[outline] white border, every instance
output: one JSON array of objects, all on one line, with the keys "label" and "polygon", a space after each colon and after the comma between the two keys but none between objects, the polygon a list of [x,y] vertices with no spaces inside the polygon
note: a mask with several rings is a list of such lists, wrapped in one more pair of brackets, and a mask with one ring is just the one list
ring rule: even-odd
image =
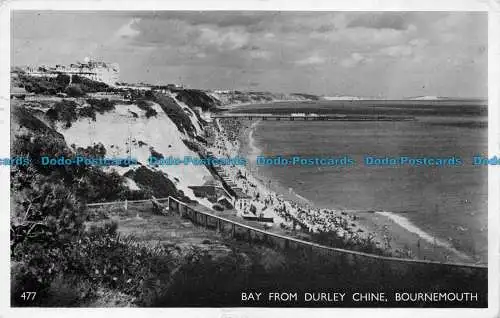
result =
[{"label": "white border", "polygon": [[[327,0],[294,1],[290,0],[242,0],[238,1],[222,0],[123,1],[115,0],[93,1],[23,1],[9,2],[0,0],[0,152],[0,157],[7,157],[10,152],[9,94],[10,80],[10,15],[12,10],[114,10],[118,8],[122,11],[145,10],[251,10],[265,11],[269,10],[292,11],[482,11],[489,12],[488,79],[489,123],[488,127],[489,149],[490,155],[500,155],[499,130],[498,126],[500,98],[500,0],[383,0],[347,0],[333,4]],[[494,167],[489,169],[488,203],[489,299],[489,309],[375,309],[337,308],[321,309],[299,308],[209,308],[191,309],[179,308],[165,309],[131,308],[103,309],[88,308],[82,309],[10,308],[10,271],[9,232],[10,216],[9,170],[0,166],[0,190],[1,224],[0,231],[1,239],[0,250],[2,257],[0,264],[0,280],[2,288],[0,292],[0,315],[11,317],[84,317],[88,316],[101,317],[120,315],[133,315],[137,317],[166,316],[173,317],[214,317],[235,318],[258,317],[334,317],[338,315],[353,315],[361,317],[368,315],[372,318],[384,317],[442,317],[446,316],[463,317],[499,317],[499,241],[500,185],[499,168]]]}]

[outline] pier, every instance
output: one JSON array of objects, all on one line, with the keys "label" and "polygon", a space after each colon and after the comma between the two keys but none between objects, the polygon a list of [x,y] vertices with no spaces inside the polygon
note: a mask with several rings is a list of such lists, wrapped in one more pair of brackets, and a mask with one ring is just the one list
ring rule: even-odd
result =
[{"label": "pier", "polygon": [[355,115],[315,114],[303,114],[305,113],[297,114],[275,114],[253,113],[226,113],[222,114],[212,114],[211,119],[235,119],[258,120],[270,120],[279,121],[284,120],[293,121],[297,120],[298,121],[416,121],[415,117],[411,116],[394,116],[372,115]]}]

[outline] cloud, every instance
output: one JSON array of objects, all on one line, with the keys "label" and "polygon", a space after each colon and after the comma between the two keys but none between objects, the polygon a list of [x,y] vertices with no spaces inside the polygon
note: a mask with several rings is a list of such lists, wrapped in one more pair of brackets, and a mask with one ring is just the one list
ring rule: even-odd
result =
[{"label": "cloud", "polygon": [[344,59],[340,62],[340,65],[346,68],[351,68],[360,65],[369,63],[373,61],[373,58],[369,57],[357,52],[354,52],[348,57]]},{"label": "cloud", "polygon": [[263,12],[241,11],[163,11],[153,13],[155,14],[145,13],[142,16],[143,18],[156,21],[170,21],[175,20],[182,21],[193,26],[208,25],[224,28],[229,27],[249,27],[259,25],[267,20],[271,20],[280,12]]},{"label": "cloud", "polygon": [[418,49],[424,48],[428,44],[428,40],[422,39],[413,39],[407,44],[392,46],[381,48],[379,51],[380,54],[396,58],[400,58],[413,56]]},{"label": "cloud", "polygon": [[393,57],[399,58],[402,57],[411,56],[413,53],[413,47],[409,45],[399,45],[397,46],[392,46],[381,49],[380,52],[383,55],[387,55]]},{"label": "cloud", "polygon": [[276,37],[272,32],[268,32],[264,34],[264,38],[267,39],[274,39]]},{"label": "cloud", "polygon": [[303,59],[299,60],[295,62],[295,64],[303,66],[306,65],[314,65],[323,64],[326,62],[326,58],[323,57],[316,54],[315,54]]},{"label": "cloud", "polygon": [[241,47],[242,50],[255,51],[260,50],[260,47],[256,45],[245,45]]},{"label": "cloud", "polygon": [[310,37],[317,40],[331,43],[335,43],[358,47],[378,45],[386,45],[397,44],[405,42],[415,31],[413,28],[403,30],[387,29],[380,29],[356,27],[357,28],[348,28],[340,30],[335,30],[331,32],[311,32]]},{"label": "cloud", "polygon": [[[376,95],[383,91],[389,94],[414,95],[414,83],[427,81],[438,74],[443,78],[456,76],[458,69],[464,77],[477,78],[487,70],[487,15],[467,12],[264,12],[238,12],[222,11],[200,12],[139,12],[76,12],[26,12],[13,14],[12,64],[69,63],[88,55],[120,63],[123,81],[174,81],[180,76],[192,87],[214,87],[244,89],[251,82],[259,82],[259,87],[271,90],[305,91],[326,93],[330,90],[346,89],[345,94]],[[477,86],[457,86],[456,92],[473,95]],[[386,89],[394,83],[394,78],[401,79],[397,90]],[[411,84],[405,74],[414,74]],[[448,95],[455,95],[450,84]],[[389,72],[395,76],[384,77]],[[429,90],[428,95],[438,95]]]},{"label": "cloud", "polygon": [[234,28],[229,30],[214,29],[212,28],[204,27],[200,29],[200,36],[194,40],[203,45],[212,45],[216,47],[221,50],[233,50],[240,49],[248,45],[249,41],[249,34],[243,30]]},{"label": "cloud", "polygon": [[366,13],[362,13],[357,16],[348,23],[346,27],[352,28],[361,27],[365,28],[378,29],[406,30],[408,27],[408,23],[406,18],[404,14],[397,12],[386,12],[378,14]]},{"label": "cloud", "polygon": [[414,47],[418,47],[422,48],[428,45],[429,44],[429,40],[425,39],[417,38],[410,40],[409,44]]},{"label": "cloud", "polygon": [[272,53],[268,51],[260,50],[253,50],[249,52],[251,59],[257,59],[270,60],[272,56]]},{"label": "cloud", "polygon": [[188,47],[190,51],[195,50],[202,51],[207,54],[218,52],[231,51],[251,46],[251,35],[244,27],[226,27],[222,28],[215,25],[203,24],[193,24],[185,21],[177,20],[166,20],[162,19],[158,20],[141,18],[134,24],[133,31],[140,32],[140,36],[131,37],[129,44],[137,47],[152,46],[159,49],[170,48],[174,48],[182,51],[184,47]]},{"label": "cloud", "polygon": [[117,38],[131,38],[136,36],[140,34],[140,32],[136,27],[137,25],[140,21],[140,19],[132,18],[129,22],[125,24],[116,31],[115,36]]},{"label": "cloud", "polygon": [[473,43],[484,40],[488,34],[482,31],[487,28],[487,13],[481,12],[472,12],[467,15],[460,14],[456,12],[452,12],[447,14],[440,19],[435,20],[431,25],[434,31],[434,35],[438,41],[448,43],[466,42]]}]

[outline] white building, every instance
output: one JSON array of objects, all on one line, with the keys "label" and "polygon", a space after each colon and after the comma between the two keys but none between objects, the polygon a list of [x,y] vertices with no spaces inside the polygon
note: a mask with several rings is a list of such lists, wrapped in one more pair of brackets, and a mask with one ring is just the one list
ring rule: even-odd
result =
[{"label": "white building", "polygon": [[110,86],[116,86],[116,84],[119,80],[119,65],[115,63],[107,63],[99,61],[87,60],[83,63],[79,62],[75,64],[71,64],[68,66],[61,65],[51,66],[28,67],[24,68],[25,72],[30,76],[43,77],[56,77],[60,74],[70,75],[68,76],[77,75],[95,81],[102,82]]}]

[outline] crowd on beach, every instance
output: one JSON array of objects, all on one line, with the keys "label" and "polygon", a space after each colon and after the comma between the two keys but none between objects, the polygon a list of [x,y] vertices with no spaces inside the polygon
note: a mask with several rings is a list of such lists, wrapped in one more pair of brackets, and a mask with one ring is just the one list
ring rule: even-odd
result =
[{"label": "crowd on beach", "polygon": [[[258,216],[259,214],[273,217],[274,221],[272,228],[289,234],[300,233],[307,233],[312,239],[326,233],[326,241],[319,242],[362,251],[387,254],[390,247],[390,238],[383,242],[376,239],[376,235],[365,230],[356,222],[356,216],[345,212],[331,209],[320,209],[304,203],[288,199],[272,191],[260,180],[248,171],[246,167],[222,166],[224,174],[230,178],[232,182],[251,198],[249,204],[242,209],[235,207],[242,214],[246,213],[251,205]],[[224,119],[216,121],[210,129],[214,137],[210,149],[215,155],[233,157],[241,153],[240,140],[243,131],[250,128],[249,124],[237,119]]]}]

